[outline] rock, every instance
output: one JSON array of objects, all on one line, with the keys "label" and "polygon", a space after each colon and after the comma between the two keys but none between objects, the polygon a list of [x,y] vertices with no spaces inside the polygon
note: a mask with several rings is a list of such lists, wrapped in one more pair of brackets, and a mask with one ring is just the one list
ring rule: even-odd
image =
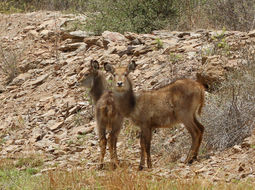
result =
[{"label": "rock", "polygon": [[20,151],[21,150],[20,145],[9,145],[9,146],[5,148],[5,151],[8,153],[15,153]]},{"label": "rock", "polygon": [[84,42],[87,44],[87,48],[89,48],[94,45],[101,47],[104,47],[103,44],[101,36],[92,36],[90,37],[84,38]]},{"label": "rock", "polygon": [[25,139],[18,139],[16,140],[15,140],[14,144],[17,145],[24,145],[26,141]]},{"label": "rock", "polygon": [[242,148],[250,148],[251,146],[255,146],[255,139],[252,135],[251,137],[249,137],[245,139],[244,140],[242,144],[241,145]]},{"label": "rock", "polygon": [[129,55],[133,54],[135,47],[127,46],[129,47],[123,46],[113,46],[115,47],[111,48],[111,53],[114,54],[118,54],[119,56],[120,57],[121,57],[126,54]]},{"label": "rock", "polygon": [[30,141],[34,143],[35,142],[42,140],[46,133],[46,132],[41,129],[42,128],[36,127],[35,127],[32,132],[32,136],[30,140]]},{"label": "rock", "polygon": [[81,47],[86,47],[86,44],[80,42],[78,43],[66,44],[61,46],[60,48],[59,46],[59,50],[63,52],[71,52],[76,50]]},{"label": "rock", "polygon": [[233,147],[233,151],[236,153],[243,151],[242,150],[241,146],[240,145],[236,145]]},{"label": "rock", "polygon": [[38,61],[32,62],[28,62],[30,61],[26,59],[22,61],[22,62],[18,67],[18,68],[21,73],[25,73],[29,71],[31,69],[35,69],[37,67]]},{"label": "rock", "polygon": [[2,85],[0,83],[0,93],[2,93],[6,91],[6,88]]},{"label": "rock", "polygon": [[31,74],[29,73],[24,73],[20,74],[14,79],[13,80],[10,84],[11,85],[20,85],[31,77]]},{"label": "rock", "polygon": [[89,33],[87,32],[78,30],[78,31],[69,32],[65,31],[62,31],[60,32],[61,40],[64,40],[71,39],[71,42],[74,43],[79,42],[83,42],[84,38],[88,37],[89,35]]},{"label": "rock", "polygon": [[41,37],[46,40],[49,40],[53,35],[54,37],[54,32],[49,30],[44,30],[40,32]]},{"label": "rock", "polygon": [[255,37],[255,30],[253,30],[249,32],[248,35],[250,37]]},{"label": "rock", "polygon": [[73,129],[71,133],[77,135],[85,135],[94,131],[94,126],[86,127],[88,126],[79,126],[81,127],[77,127],[73,128]]},{"label": "rock", "polygon": [[54,116],[56,112],[54,111],[56,110],[52,109],[46,112],[46,113],[41,116],[43,117],[47,117]]},{"label": "rock", "polygon": [[238,60],[234,59],[228,59],[227,61],[226,59],[226,64],[224,65],[224,69],[228,71],[234,71],[237,67],[238,69],[239,63],[238,65]]},{"label": "rock", "polygon": [[133,45],[138,45],[145,44],[141,41],[143,40],[137,39],[135,39],[131,41],[130,44]]},{"label": "rock", "polygon": [[141,37],[138,35],[138,34],[130,32],[125,32],[124,34],[125,38],[126,38],[131,41],[137,39]]},{"label": "rock", "polygon": [[100,60],[102,63],[106,62],[114,64],[119,63],[120,59],[120,56],[117,54],[108,54],[106,51],[100,59]]},{"label": "rock", "polygon": [[182,32],[177,35],[179,38],[184,38],[186,36],[190,36],[190,33],[188,32]]},{"label": "rock", "polygon": [[85,38],[89,36],[89,35],[86,31],[76,30],[78,31],[74,31],[69,33],[72,37],[72,39],[75,39],[80,40],[81,43],[84,39]]},{"label": "rock", "polygon": [[35,81],[31,81],[30,84],[31,85],[33,86],[37,86],[41,84],[47,79],[49,75],[47,74],[46,74],[39,76]]},{"label": "rock", "polygon": [[56,27],[56,20],[54,19],[48,19],[44,21],[37,27],[37,30],[41,30],[39,31],[44,30],[47,28],[52,29]]},{"label": "rock", "polygon": [[23,29],[24,34],[25,33],[26,33],[31,30],[35,30],[37,28],[34,26],[30,25],[26,27]]},{"label": "rock", "polygon": [[61,128],[64,124],[64,122],[56,122],[58,123],[53,124],[55,125],[49,126],[49,128],[51,131],[55,131]]},{"label": "rock", "polygon": [[108,40],[112,42],[126,42],[127,40],[124,35],[121,34],[117,32],[104,31],[102,34],[102,37],[106,40]]},{"label": "rock", "polygon": [[138,34],[130,32],[125,32],[124,35],[128,40],[130,40],[129,44],[132,45],[139,45],[144,44],[143,40],[141,38]]},{"label": "rock", "polygon": [[134,56],[140,56],[141,54],[145,54],[151,51],[153,51],[153,47],[145,45],[141,45],[137,47],[132,51],[134,51],[133,55],[134,53]]},{"label": "rock", "polygon": [[38,38],[39,37],[39,33],[35,30],[31,30],[28,32],[28,36],[29,36],[33,39]]}]

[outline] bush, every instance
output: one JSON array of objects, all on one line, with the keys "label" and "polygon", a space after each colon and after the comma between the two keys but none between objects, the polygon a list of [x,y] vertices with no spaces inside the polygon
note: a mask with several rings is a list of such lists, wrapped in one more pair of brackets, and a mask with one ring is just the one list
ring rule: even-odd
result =
[{"label": "bush", "polygon": [[203,112],[203,123],[206,129],[206,140],[208,147],[215,149],[224,149],[233,145],[241,143],[244,138],[250,135],[252,130],[255,125],[255,119],[254,121],[255,113],[255,93],[254,95],[255,89],[255,58],[253,55],[253,58],[248,60],[246,64],[242,66],[239,70],[233,72],[228,75],[226,81],[222,83],[218,90],[215,94],[211,94],[207,96],[206,102],[207,104]]},{"label": "bush", "polygon": [[208,15],[212,24],[218,28],[226,27],[228,30],[232,30],[245,31],[252,30],[254,26],[252,24],[254,21],[255,17],[254,13],[255,7],[255,1],[253,0],[227,0],[221,1],[207,0],[208,2],[206,6],[207,11],[207,15]]},{"label": "bush", "polygon": [[19,56],[19,53],[15,52],[11,50],[3,49],[0,44],[0,70],[2,70],[3,74],[7,77],[6,82],[7,84],[11,82],[19,73],[17,57]]},{"label": "bush", "polygon": [[4,0],[0,2],[0,12],[5,13],[22,12],[40,10],[55,10],[62,11],[83,12],[87,7],[87,1],[89,0]]},{"label": "bush", "polygon": [[[169,19],[173,19],[176,15],[176,11],[173,7],[173,0],[138,0],[129,0],[131,1],[121,0],[117,1],[113,0],[109,0],[105,1],[98,0],[96,1],[91,1],[90,6],[92,11],[88,25],[88,29],[92,30],[97,34],[99,34],[106,30],[115,31],[123,33],[123,32],[128,31],[140,33],[149,33],[154,30],[163,28],[168,24]],[[98,13],[93,13],[95,10]]]},{"label": "bush", "polygon": [[84,13],[91,12],[90,21],[87,26],[87,28],[99,35],[103,31],[108,30],[120,32],[128,31],[140,33],[149,33],[154,30],[163,29],[167,28],[171,30],[190,30],[198,28],[208,28],[221,29],[224,27],[228,30],[234,30],[245,31],[252,30],[255,26],[255,21],[254,14],[255,4],[254,0],[226,0],[222,1],[208,0],[131,0],[125,0],[2,0],[0,3],[0,12],[7,13],[41,10],[52,10]]}]

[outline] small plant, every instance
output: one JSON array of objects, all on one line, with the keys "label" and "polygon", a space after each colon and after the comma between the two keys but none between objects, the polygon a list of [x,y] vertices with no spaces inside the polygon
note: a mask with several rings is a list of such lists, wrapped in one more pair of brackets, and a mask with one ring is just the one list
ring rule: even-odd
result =
[{"label": "small plant", "polygon": [[39,173],[39,170],[35,168],[27,168],[25,171],[30,175],[35,175],[35,174]]},{"label": "small plant", "polygon": [[74,117],[73,120],[75,126],[80,126],[84,124],[85,122],[84,118],[81,114],[80,112],[77,112]]},{"label": "small plant", "polygon": [[225,31],[226,33],[226,28],[223,28],[222,32],[218,34],[217,32],[216,35],[212,36],[212,38],[214,46],[214,54],[220,54],[229,55],[229,48],[230,50],[228,43],[226,42]]},{"label": "small plant", "polygon": [[15,167],[21,168],[22,167],[29,167],[34,168],[42,166],[44,162],[43,162],[42,158],[38,157],[40,156],[35,156],[31,155],[33,156],[19,158],[17,162],[15,163]]},{"label": "small plant", "polygon": [[24,128],[25,126],[25,121],[23,117],[22,116],[18,116],[17,123],[16,124],[18,128]]},{"label": "small plant", "polygon": [[109,86],[111,89],[113,82],[112,78],[111,77],[110,79],[108,79]]},{"label": "small plant", "polygon": [[211,42],[213,43],[208,44],[201,49],[201,55],[202,57],[206,57],[216,55],[223,55],[227,56],[230,55],[230,48],[228,43],[227,42],[225,32],[226,34],[226,30],[224,27],[222,31],[223,32],[217,33],[211,37]]},{"label": "small plant", "polygon": [[1,137],[0,141],[0,145],[4,145],[6,141],[7,140],[3,137]]},{"label": "small plant", "polygon": [[0,44],[0,68],[6,76],[7,77],[6,82],[8,85],[19,73],[17,57],[19,56],[18,53],[11,50],[3,49],[3,48]]},{"label": "small plant", "polygon": [[206,46],[208,47],[203,47],[201,51],[201,55],[202,57],[206,57],[214,55],[214,46]]},{"label": "small plant", "polygon": [[169,59],[170,63],[174,64],[181,60],[182,58],[182,56],[178,54],[174,53],[170,53],[169,55]]},{"label": "small plant", "polygon": [[89,94],[90,88],[88,88],[84,94],[84,96],[83,96],[85,100],[87,100],[89,103],[89,105],[93,105],[93,102],[91,96]]},{"label": "small plant", "polygon": [[82,21],[76,20],[71,20],[73,21],[66,22],[62,27],[66,28],[64,29],[70,32],[71,31],[81,30],[85,30],[85,25]]},{"label": "small plant", "polygon": [[132,140],[128,142],[130,143],[133,142],[134,139],[138,137],[140,130],[140,129],[132,124],[131,121],[127,120],[126,120],[124,124],[124,126],[125,126],[123,130],[125,135],[126,136],[130,139],[129,140],[131,139]]},{"label": "small plant", "polygon": [[23,10],[19,8],[14,6],[13,2],[7,1],[2,1],[4,2],[0,2],[0,13],[8,14],[20,12],[23,12]]},{"label": "small plant", "polygon": [[161,39],[160,38],[156,38],[155,40],[156,46],[157,51],[158,50],[163,48],[163,43]]},{"label": "small plant", "polygon": [[76,143],[80,145],[84,145],[83,144],[87,142],[85,141],[91,137],[90,134],[82,134],[84,133],[80,134],[77,136],[77,142]]},{"label": "small plant", "polygon": [[75,143],[74,142],[73,140],[69,140],[66,142],[68,145],[69,146],[71,145]]}]

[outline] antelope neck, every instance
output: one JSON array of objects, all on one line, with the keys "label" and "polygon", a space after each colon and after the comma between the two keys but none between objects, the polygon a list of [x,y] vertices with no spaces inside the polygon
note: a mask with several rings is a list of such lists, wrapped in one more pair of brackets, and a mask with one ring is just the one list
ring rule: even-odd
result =
[{"label": "antelope neck", "polygon": [[92,88],[91,87],[90,93],[92,97],[94,102],[96,103],[100,98],[106,89],[103,77],[99,74],[95,77],[95,78]]},{"label": "antelope neck", "polygon": [[135,95],[133,91],[132,85],[129,79],[128,82],[130,86],[129,90],[123,92],[119,92],[115,90],[114,93],[115,99],[117,100],[116,103],[118,106],[119,110],[122,114],[123,116],[128,117],[134,109],[136,104],[136,99]]}]

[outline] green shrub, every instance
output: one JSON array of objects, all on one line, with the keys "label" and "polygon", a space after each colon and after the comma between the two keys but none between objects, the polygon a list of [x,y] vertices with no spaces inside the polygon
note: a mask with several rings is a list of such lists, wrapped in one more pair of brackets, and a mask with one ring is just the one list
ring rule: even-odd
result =
[{"label": "green shrub", "polygon": [[149,33],[154,30],[165,28],[172,30],[189,30],[199,28],[209,28],[220,29],[224,27],[228,30],[238,30],[245,31],[252,30],[255,26],[254,12],[255,6],[255,0],[226,0],[222,1],[208,0],[128,0],[2,0],[0,3],[0,13],[4,13],[23,12],[39,10],[52,10],[84,13],[91,12],[90,21],[87,28],[96,33],[99,34],[103,31],[108,30],[121,32],[130,31],[141,33]]},{"label": "green shrub", "polygon": [[[154,30],[163,28],[168,24],[169,19],[173,19],[176,14],[176,10],[172,6],[174,0],[160,0],[162,1],[154,0],[132,0],[128,1],[124,0],[115,1],[111,0],[104,1],[98,0],[96,1],[91,1],[89,5],[92,12],[87,26],[90,30],[96,32],[94,33],[99,34],[106,30],[115,31],[123,33],[123,32],[128,31],[140,33],[149,33]],[[94,11],[98,11],[95,14]]]},{"label": "green shrub", "polygon": [[84,12],[85,9],[86,11],[87,5],[87,1],[89,0],[4,0],[0,2],[0,12],[4,13],[23,12],[39,10],[53,10],[77,12]]}]

